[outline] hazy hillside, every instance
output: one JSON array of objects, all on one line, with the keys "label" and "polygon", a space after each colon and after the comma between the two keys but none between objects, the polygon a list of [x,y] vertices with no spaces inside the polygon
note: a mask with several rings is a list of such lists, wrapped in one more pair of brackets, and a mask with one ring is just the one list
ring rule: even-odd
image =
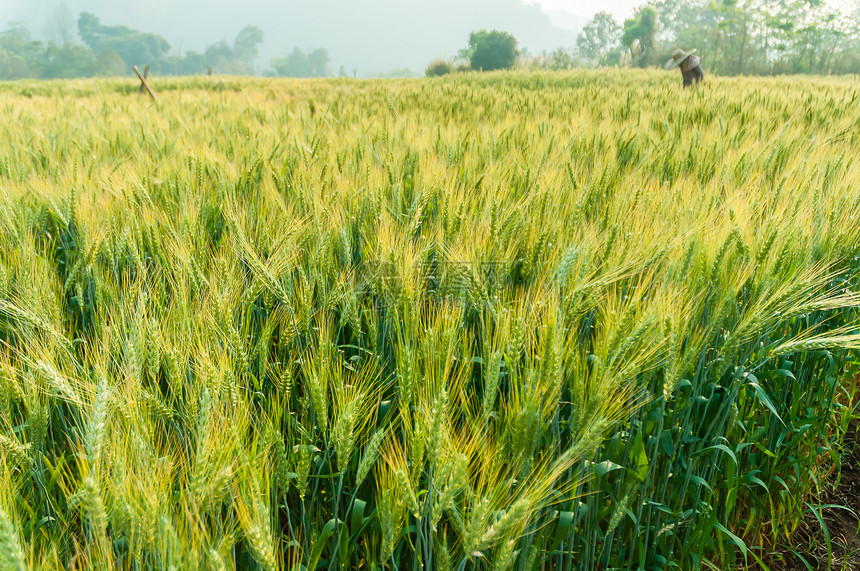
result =
[{"label": "hazy hillside", "polygon": [[[240,3],[221,0],[133,0],[125,4],[107,0],[67,0],[65,4],[68,22],[76,23],[77,14],[83,11],[92,12],[106,24],[121,24],[162,35],[170,41],[174,51],[201,50],[220,39],[232,40],[241,28],[249,24],[261,26],[266,36],[259,63],[266,63],[272,57],[284,55],[297,45],[302,48],[326,47],[330,52],[334,70],[340,66],[366,74],[402,67],[421,70],[431,58],[452,56],[465,45],[470,31],[482,28],[497,28],[512,32],[532,52],[575,43],[575,32],[554,26],[548,15],[535,6],[525,5],[519,0],[440,0],[433,2],[410,0],[368,0],[360,4],[341,0],[317,0],[310,2],[295,0],[247,0]],[[18,1],[1,9],[0,18],[25,21],[37,36],[51,37],[57,32],[61,2],[54,0]]]}]

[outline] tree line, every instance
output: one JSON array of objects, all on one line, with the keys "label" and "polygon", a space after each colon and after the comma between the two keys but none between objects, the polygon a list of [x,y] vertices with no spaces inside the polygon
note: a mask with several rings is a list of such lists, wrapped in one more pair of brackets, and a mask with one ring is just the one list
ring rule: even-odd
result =
[{"label": "tree line", "polygon": [[[154,72],[164,75],[189,75],[210,73],[248,75],[255,74],[260,45],[264,40],[263,30],[256,26],[247,26],[240,31],[232,42],[222,40],[211,45],[202,53],[190,49],[182,55],[170,54],[170,42],[160,35],[142,32],[125,26],[103,24],[98,17],[84,11],[77,20],[77,28],[82,44],[72,42],[69,34],[65,32],[59,42],[34,40],[28,28],[20,23],[12,23],[0,35],[0,80],[27,78],[64,78],[121,75],[129,73],[132,65],[150,65]],[[287,57],[272,59],[270,69],[264,70],[266,75],[298,77],[316,77],[329,75],[330,56],[324,47],[306,53],[297,47]]]},{"label": "tree line", "polygon": [[[518,65],[528,68],[563,69],[608,66],[661,66],[676,48],[697,48],[708,71],[715,74],[860,73],[860,8],[848,17],[822,0],[651,0],[637,8],[632,17],[620,22],[607,12],[597,12],[576,37],[575,46],[534,55],[520,49],[515,38],[507,32],[481,30],[471,33],[467,46],[452,60],[436,60],[426,68],[427,75],[439,75],[458,70],[481,70],[504,69]],[[259,47],[264,40],[264,32],[257,26],[245,26],[230,43],[224,39],[207,47],[202,53],[192,50],[179,55],[170,53],[170,43],[163,37],[124,26],[103,24],[95,15],[84,12],[77,18],[77,29],[82,45],[71,41],[71,33],[65,31],[57,41],[36,41],[24,24],[12,23],[0,35],[0,79],[85,77],[128,74],[132,65],[150,65],[154,72],[164,75],[189,75],[209,73],[245,75],[258,73]],[[286,56],[272,59],[262,75],[297,77],[321,77],[331,75],[329,52],[324,48],[304,51],[297,47]],[[347,75],[342,66],[338,75]]]},{"label": "tree line", "polygon": [[631,18],[619,23],[608,13],[598,11],[577,37],[576,49],[560,50],[535,58],[535,64],[549,67],[630,65],[643,67],[663,64],[676,48],[697,49],[708,69],[714,73],[726,75],[802,74],[806,73],[827,74],[860,73],[860,11],[847,16],[822,0],[653,0],[639,7]]},{"label": "tree line", "polygon": [[[597,12],[577,36],[575,46],[534,55],[518,48],[516,40],[509,34],[497,31],[472,33],[468,47],[452,60],[431,62],[426,71],[427,75],[440,75],[454,71],[520,67],[550,69],[569,69],[581,67],[632,66],[641,67],[662,66],[677,48],[697,49],[709,71],[720,75],[817,74],[837,74],[860,73],[860,3],[853,14],[847,16],[821,0],[652,0],[637,8],[631,18],[619,23],[606,11]],[[494,53],[490,60],[503,63],[486,64],[487,57],[476,63],[476,53]]]}]

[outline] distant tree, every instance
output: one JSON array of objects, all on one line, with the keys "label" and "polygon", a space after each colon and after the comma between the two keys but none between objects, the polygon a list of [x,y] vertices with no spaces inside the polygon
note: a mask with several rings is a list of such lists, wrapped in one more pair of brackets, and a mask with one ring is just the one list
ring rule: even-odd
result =
[{"label": "distant tree", "polygon": [[15,79],[27,77],[41,77],[41,69],[44,62],[44,53],[45,47],[43,43],[32,39],[29,29],[24,24],[17,22],[11,22],[6,30],[0,33],[0,71],[0,79]]},{"label": "distant tree", "polygon": [[96,71],[96,59],[92,51],[81,45],[73,45],[59,46],[49,42],[44,54],[44,60],[40,74],[44,78],[62,78],[91,77]]},{"label": "distant tree", "polygon": [[346,70],[344,66],[342,65],[341,65],[338,72],[338,77],[347,77],[348,75]]},{"label": "distant tree", "polygon": [[129,67],[117,52],[113,50],[107,50],[99,55],[96,61],[95,68],[96,75],[103,76],[121,76],[128,73]]},{"label": "distant tree", "polygon": [[64,1],[59,3],[51,17],[50,24],[55,43],[61,46],[66,46],[72,43],[74,39],[75,27],[75,19],[67,4]]},{"label": "distant tree", "polygon": [[245,62],[238,59],[234,59],[226,62],[217,69],[218,73],[230,75],[254,75],[254,69],[250,67]]},{"label": "distant tree", "polygon": [[[845,73],[860,72],[860,13],[849,15],[835,7],[836,3],[826,0],[651,0],[631,19],[625,22],[623,40],[638,65],[663,64],[675,47],[697,48],[707,69],[716,74]],[[649,13],[643,8],[652,8],[657,14],[656,22],[649,21]],[[650,51],[648,41],[652,36],[655,40]]]},{"label": "distant tree", "polygon": [[438,59],[431,62],[428,65],[425,70],[425,75],[428,77],[434,77],[446,75],[452,73],[454,69],[452,64],[446,60]]},{"label": "distant tree", "polygon": [[25,59],[16,54],[7,52],[4,48],[0,47],[0,80],[10,80],[23,78],[31,76],[31,71],[30,67]]},{"label": "distant tree", "polygon": [[657,40],[672,44],[676,39],[683,24],[682,19],[679,17],[683,7],[688,5],[685,0],[651,0],[648,4],[657,12],[658,20]]},{"label": "distant tree", "polygon": [[470,67],[474,70],[482,70],[487,71],[512,68],[519,54],[517,41],[510,33],[494,30],[490,31],[482,30],[470,33],[469,44],[462,55],[469,61]]},{"label": "distant tree", "polygon": [[717,20],[716,27],[719,36],[717,41],[720,46],[721,63],[725,70],[733,74],[738,74],[742,72],[746,60],[750,54],[750,13],[735,0],[723,0],[723,3],[714,3],[711,7]]},{"label": "distant tree", "polygon": [[612,49],[620,40],[620,26],[608,12],[598,12],[584,28],[577,38],[577,47],[581,56],[585,59],[595,64],[605,64],[605,60]]},{"label": "distant tree", "polygon": [[379,74],[379,78],[413,78],[418,76],[415,71],[410,68],[404,67],[396,68]]},{"label": "distant tree", "polygon": [[576,55],[573,51],[562,48],[558,48],[544,55],[543,58],[544,63],[543,67],[554,70],[567,70],[577,66],[578,62]]},{"label": "distant tree", "polygon": [[282,58],[274,58],[271,62],[275,75],[286,77],[310,77],[310,66],[307,56],[296,46],[291,54]]},{"label": "distant tree", "polygon": [[206,50],[204,55],[208,66],[220,72],[234,59],[235,55],[232,47],[226,41],[222,40],[209,46]]},{"label": "distant tree", "polygon": [[170,44],[162,37],[155,34],[142,33],[125,26],[104,26],[97,17],[89,13],[83,12],[78,19],[78,30],[82,40],[97,55],[111,49],[118,53],[123,60],[131,65],[147,63],[157,63],[166,55],[170,48]]},{"label": "distant tree", "polygon": [[633,18],[626,20],[623,25],[623,31],[621,41],[624,46],[629,49],[634,60],[644,63],[645,61],[644,57],[652,51],[655,44],[658,26],[657,12],[653,7],[645,6],[636,10]]},{"label": "distant tree", "polygon": [[273,70],[272,75],[287,77],[324,77],[330,75],[329,69],[330,57],[328,50],[324,48],[318,48],[306,54],[296,46],[288,56],[280,58],[275,58],[270,61]]},{"label": "distant tree", "polygon": [[237,35],[234,41],[233,50],[235,57],[250,67],[254,68],[254,61],[259,55],[258,47],[264,40],[264,33],[262,29],[256,26],[249,25],[242,29]]},{"label": "distant tree", "polygon": [[183,75],[188,75],[201,74],[206,72],[207,64],[207,60],[205,56],[195,51],[189,50],[179,63],[178,68],[178,72]]},{"label": "distant tree", "polygon": [[307,59],[311,77],[324,77],[329,75],[329,71],[328,67],[331,58],[327,49],[325,48],[319,48],[307,54]]}]

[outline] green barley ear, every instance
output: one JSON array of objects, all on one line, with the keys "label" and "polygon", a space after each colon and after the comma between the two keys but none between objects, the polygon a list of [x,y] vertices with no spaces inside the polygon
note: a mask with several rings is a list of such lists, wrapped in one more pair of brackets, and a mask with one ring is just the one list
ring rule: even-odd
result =
[{"label": "green barley ear", "polygon": [[212,419],[211,409],[212,405],[209,390],[205,388],[200,397],[200,401],[195,438],[195,450],[189,482],[189,490],[198,505],[202,505],[206,497],[206,486],[211,475],[210,452],[210,439]]},{"label": "green barley ear", "polygon": [[408,469],[404,466],[393,469],[398,488],[402,494],[406,505],[414,517],[420,517],[421,508],[411,481],[408,474]]},{"label": "green barley ear", "polygon": [[276,571],[280,568],[277,563],[277,550],[270,529],[270,519],[269,507],[265,502],[258,483],[252,474],[250,497],[245,500],[240,497],[236,503],[236,508],[244,533],[255,559],[265,571]]},{"label": "green barley ear", "polygon": [[261,524],[255,522],[244,531],[246,536],[257,561],[265,571],[275,571],[279,568],[276,561],[274,545],[271,540],[264,531]]},{"label": "green barley ear", "polygon": [[167,404],[164,401],[160,394],[148,389],[144,389],[142,392],[144,404],[145,403],[149,405],[151,413],[160,421],[166,423],[170,422],[174,415],[174,410]]},{"label": "green barley ear", "polygon": [[258,372],[259,384],[269,377],[269,354],[271,347],[271,341],[275,325],[275,318],[269,318],[261,331],[260,336],[255,349],[255,353],[258,363]]},{"label": "green barley ear", "polygon": [[207,566],[214,571],[228,571],[228,567],[224,557],[220,554],[214,548],[210,548],[206,553],[206,558]]},{"label": "green barley ear", "polygon": [[288,364],[286,364],[281,367],[280,371],[275,380],[277,389],[282,398],[282,402],[289,406],[292,393],[293,386],[292,367]]},{"label": "green barley ear", "polygon": [[167,373],[171,383],[175,386],[181,386],[185,381],[176,351],[173,347],[167,347],[164,354],[166,363]]},{"label": "green barley ear", "polygon": [[274,470],[275,484],[283,494],[288,493],[290,481],[293,475],[290,469],[290,464],[284,439],[279,431],[273,430],[271,437],[273,441]]},{"label": "green barley ear", "polygon": [[532,545],[527,551],[528,555],[523,565],[523,569],[535,569],[538,558],[541,554],[541,550]]},{"label": "green barley ear", "polygon": [[374,465],[379,454],[379,448],[385,436],[386,432],[384,428],[377,430],[373,435],[365,447],[364,452],[358,466],[356,476],[356,488],[360,487]]},{"label": "green barley ear", "polygon": [[516,548],[517,542],[515,539],[510,539],[503,542],[496,550],[493,565],[493,571],[507,571],[512,568],[513,565],[519,552]]},{"label": "green barley ear", "polygon": [[427,427],[426,432],[427,443],[426,450],[427,459],[431,466],[435,466],[438,460],[440,447],[447,433],[447,416],[448,394],[447,390],[443,389],[435,401],[431,413],[430,423]]},{"label": "green barley ear", "polygon": [[250,367],[249,362],[249,357],[244,343],[238,331],[231,321],[233,320],[225,320],[225,323],[229,340],[234,352],[234,356],[240,367],[240,371],[244,373],[248,372]]},{"label": "green barley ear", "polygon": [[558,267],[555,273],[555,279],[560,286],[564,286],[567,282],[568,278],[571,274],[571,270],[578,260],[580,252],[576,247],[570,247],[567,253]]},{"label": "green barley ear", "polygon": [[534,501],[532,498],[522,498],[518,500],[493,523],[489,526],[479,542],[483,546],[493,546],[501,538],[509,534],[516,536],[521,528],[525,525],[525,521],[529,517]]},{"label": "green barley ear", "polygon": [[511,420],[508,425],[510,443],[512,456],[527,464],[531,458],[541,432],[541,417],[539,396],[532,394],[525,395],[525,402],[521,403],[521,408],[509,412]]},{"label": "green barley ear", "polygon": [[7,511],[0,505],[0,571],[25,571],[31,568],[28,565],[19,539],[19,535],[14,524]]},{"label": "green barley ear", "polygon": [[38,450],[42,450],[46,440],[47,433],[50,416],[50,410],[47,405],[43,403],[39,396],[35,394],[31,396],[27,406],[27,420],[30,431],[30,441],[34,448]]},{"label": "green barley ear", "polygon": [[34,369],[40,372],[52,394],[69,402],[80,407],[83,403],[75,386],[69,382],[71,380],[60,372],[54,365],[38,360],[35,364]]},{"label": "green barley ear", "polygon": [[622,498],[620,502],[615,506],[615,510],[607,526],[605,534],[607,535],[613,531],[619,524],[623,518],[626,509],[631,497],[631,493],[629,490]]},{"label": "green barley ear", "polygon": [[158,378],[158,374],[161,364],[161,350],[160,334],[158,328],[157,322],[154,318],[146,322],[146,347],[147,351],[146,358],[146,369],[149,377],[152,382],[156,382]]},{"label": "green barley ear", "polygon": [[416,420],[411,431],[407,428],[407,440],[409,448],[409,464],[417,470],[423,468],[426,457],[426,450],[427,438],[425,434],[427,427],[423,422]]},{"label": "green barley ear", "polygon": [[380,548],[380,564],[384,564],[391,558],[400,539],[406,507],[401,494],[401,490],[398,486],[390,471],[386,469],[378,472],[377,485],[377,508],[376,513],[381,528],[382,540]]},{"label": "green barley ear", "polygon": [[353,336],[358,337],[361,333],[361,319],[359,309],[358,290],[353,289],[348,295],[348,301],[346,311],[348,318],[348,322],[353,332]]},{"label": "green barley ear", "polygon": [[500,351],[494,351],[490,357],[485,372],[485,381],[482,408],[484,421],[485,423],[489,421],[490,416],[494,409],[498,395],[499,383],[501,374],[502,354]]},{"label": "green barley ear", "polygon": [[310,283],[309,279],[304,269],[300,265],[297,269],[299,276],[300,291],[301,295],[300,302],[300,324],[302,333],[307,334],[310,332],[312,323],[315,315],[315,306],[313,300],[313,288]]},{"label": "green barley ear", "polygon": [[233,369],[229,369],[221,372],[221,377],[219,387],[221,394],[229,396],[232,405],[234,409],[237,409],[239,405],[239,381]]},{"label": "green barley ear", "polygon": [[297,477],[294,484],[298,492],[301,499],[305,498],[308,489],[310,473],[310,469],[313,457],[313,445],[304,443],[295,446],[293,452],[298,455],[298,460],[296,468]]},{"label": "green barley ear", "polygon": [[469,486],[468,459],[465,454],[457,453],[444,464],[440,471],[440,477],[439,484],[441,491],[437,494],[436,499],[432,507],[432,524],[434,528],[442,516],[444,511],[451,509],[458,494]]},{"label": "green barley ear", "polygon": [[860,349],[860,334],[836,335],[829,335],[825,333],[821,335],[787,341],[772,349],[769,354],[773,356],[787,355],[797,353],[802,353],[826,349],[841,348]]},{"label": "green barley ear", "polygon": [[225,466],[210,476],[206,483],[206,487],[203,493],[201,505],[204,513],[211,513],[219,509],[222,504],[229,499],[229,485],[233,477],[233,470],[231,466]]},{"label": "green barley ear", "polygon": [[323,379],[319,371],[310,371],[307,379],[310,396],[310,400],[313,412],[315,414],[318,426],[324,429],[328,426],[328,409],[327,384]]},{"label": "green barley ear", "polygon": [[338,418],[334,425],[332,432],[332,437],[334,441],[335,452],[338,464],[341,471],[345,470],[349,465],[355,442],[355,428],[362,398],[361,392],[348,400],[339,413]]},{"label": "green barley ear", "polygon": [[392,557],[396,543],[400,538],[400,531],[402,527],[402,510],[400,506],[394,490],[384,490],[377,502],[378,510],[377,511],[382,533],[382,543],[380,549],[380,563],[384,563]]},{"label": "green barley ear", "polygon": [[156,535],[160,549],[164,553],[164,557],[168,568],[186,568],[187,564],[184,557],[183,543],[171,518],[166,514],[162,514],[159,523]]},{"label": "green barley ear", "polygon": [[452,571],[453,567],[452,562],[452,558],[450,550],[448,546],[447,538],[447,534],[441,534],[441,542],[438,541],[438,535],[434,550],[434,568],[440,571]]},{"label": "green barley ear", "polygon": [[0,367],[0,423],[11,421],[12,406],[15,395],[13,388],[13,381],[10,377],[8,372],[5,367]]},{"label": "green barley ear", "polygon": [[87,455],[87,459],[91,471],[97,471],[100,463],[104,441],[105,433],[108,422],[108,417],[110,410],[111,392],[107,386],[106,381],[102,380],[99,386],[97,395],[93,404],[91,420],[85,439],[85,450]]},{"label": "green barley ear", "polygon": [[483,552],[489,546],[482,541],[487,537],[487,532],[490,528],[490,521],[492,514],[492,503],[489,497],[480,497],[473,506],[469,519],[465,527],[462,538],[462,544],[466,556],[472,558],[481,558],[485,556]]},{"label": "green barley ear", "polygon": [[398,352],[398,377],[399,397],[401,405],[407,408],[411,408],[415,402],[415,386],[413,352],[411,348],[402,343]]},{"label": "green barley ear", "polygon": [[517,319],[514,323],[512,330],[512,334],[511,341],[508,346],[505,353],[505,360],[509,368],[515,367],[519,364],[521,355],[525,347],[525,337],[521,320]]},{"label": "green barley ear", "polygon": [[100,487],[92,476],[88,475],[83,479],[82,496],[82,505],[91,528],[91,538],[104,538],[107,527],[107,515],[102,495],[102,491]]},{"label": "green barley ear", "polygon": [[31,444],[21,444],[13,437],[6,437],[0,433],[0,449],[11,462],[13,466],[19,466],[25,469],[29,467],[31,462]]},{"label": "green barley ear", "polygon": [[125,347],[124,355],[134,378],[139,380],[142,376],[143,366],[145,363],[145,355],[141,355],[137,348],[136,343],[130,340]]}]

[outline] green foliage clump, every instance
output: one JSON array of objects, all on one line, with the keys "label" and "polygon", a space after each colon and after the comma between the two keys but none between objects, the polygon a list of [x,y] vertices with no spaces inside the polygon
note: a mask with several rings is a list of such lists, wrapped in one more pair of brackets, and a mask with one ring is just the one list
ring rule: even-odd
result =
[{"label": "green foliage clump", "polygon": [[108,50],[114,50],[124,61],[134,65],[140,65],[146,63],[160,61],[170,48],[170,44],[162,37],[155,34],[139,32],[125,26],[106,26],[101,23],[99,18],[90,13],[82,12],[78,20],[78,30],[81,38],[97,56]]},{"label": "green foliage clump", "polygon": [[106,50],[99,55],[96,62],[96,75],[103,76],[121,76],[127,73],[128,67],[125,61],[113,50]]},{"label": "green foliage clump", "polygon": [[307,54],[296,46],[292,52],[286,57],[273,59],[271,63],[273,70],[271,75],[275,76],[305,78],[314,77],[324,77],[330,75],[329,65],[330,61],[330,57],[328,51],[324,48],[319,48],[312,51]]},{"label": "green foliage clump", "polygon": [[577,47],[579,56],[595,65],[610,65],[618,62],[620,58],[617,48],[620,36],[620,26],[608,12],[598,12],[584,28],[577,38]]},{"label": "green foliage clump", "polygon": [[635,10],[634,18],[624,21],[621,39],[622,45],[629,50],[634,62],[637,62],[644,66],[648,54],[654,49],[658,30],[658,15],[656,10],[648,5]]},{"label": "green foliage clump", "polygon": [[468,46],[463,54],[468,61],[472,70],[481,71],[489,71],[512,68],[516,62],[519,52],[516,39],[509,33],[495,30],[490,31],[480,30],[470,34]]},{"label": "green foliage clump", "polygon": [[447,75],[453,73],[454,67],[451,62],[439,59],[431,62],[428,65],[425,71],[425,75],[428,77],[434,77]]}]

